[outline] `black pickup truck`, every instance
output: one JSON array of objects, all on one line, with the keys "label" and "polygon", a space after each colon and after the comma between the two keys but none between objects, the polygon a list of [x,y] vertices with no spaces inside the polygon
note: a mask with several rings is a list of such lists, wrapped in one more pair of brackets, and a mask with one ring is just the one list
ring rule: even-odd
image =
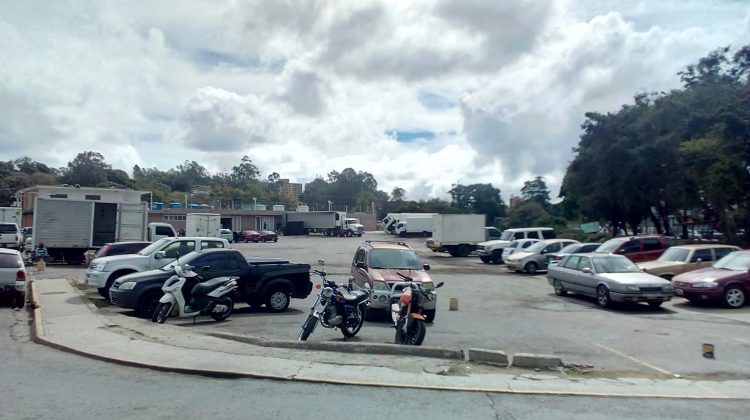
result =
[{"label": "black pickup truck", "polygon": [[310,265],[290,262],[274,258],[246,258],[236,249],[211,248],[192,252],[160,268],[127,275],[119,278],[114,282],[109,291],[111,301],[118,306],[136,310],[140,316],[149,317],[163,294],[161,288],[164,282],[174,274],[174,267],[178,264],[189,264],[197,274],[205,280],[226,276],[237,277],[239,299],[253,306],[265,305],[270,312],[283,312],[288,308],[291,298],[305,298],[311,293],[312,285],[310,278]]}]

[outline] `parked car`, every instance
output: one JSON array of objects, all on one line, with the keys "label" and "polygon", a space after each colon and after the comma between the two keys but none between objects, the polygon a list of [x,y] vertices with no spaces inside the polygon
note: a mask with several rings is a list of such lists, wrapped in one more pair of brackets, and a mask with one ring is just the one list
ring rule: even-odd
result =
[{"label": "parked car", "polygon": [[513,240],[507,247],[503,249],[502,255],[506,258],[512,255],[517,252],[521,252],[525,250],[534,244],[540,241],[539,239],[522,239],[518,240]]},{"label": "parked car", "polygon": [[233,232],[229,229],[220,229],[219,237],[225,239],[230,243],[234,242],[234,236]]},{"label": "parked car", "polygon": [[261,234],[257,231],[251,230],[245,230],[240,233],[240,236],[239,241],[246,242],[244,243],[253,242],[260,242],[261,238]]},{"label": "parked car", "polygon": [[[428,290],[435,290],[434,285],[428,273],[430,266],[421,262],[415,251],[403,242],[365,241],[355,252],[351,267],[351,280],[357,288],[371,288],[373,292],[371,299],[371,304],[368,310],[390,311],[391,299],[399,297],[403,292],[405,284],[403,278],[398,273],[408,276]],[[424,314],[427,322],[431,322],[435,319],[437,298],[425,303]]]},{"label": "parked car", "polygon": [[187,264],[193,266],[195,271],[205,280],[226,276],[237,277],[238,288],[236,292],[239,298],[252,306],[265,305],[270,312],[281,312],[287,310],[291,298],[305,299],[313,289],[310,279],[310,265],[295,263],[276,258],[254,258],[246,259],[238,250],[214,248],[196,251],[186,255],[160,268],[128,275],[117,279],[109,290],[110,300],[118,306],[135,310],[139,316],[150,317],[163,293],[161,289],[164,282],[174,274],[174,267],[178,264]]},{"label": "parked car", "polygon": [[732,309],[738,309],[747,303],[747,295],[750,290],[750,250],[741,250],[730,253],[714,263],[711,267],[695,270],[675,276],[672,280],[676,295],[684,297],[694,303],[721,303],[725,306]]},{"label": "parked car", "polygon": [[0,247],[11,248],[19,250],[23,248],[23,243],[21,230],[16,223],[0,223]]},{"label": "parked car", "polygon": [[613,238],[605,242],[597,248],[595,252],[616,254],[625,256],[634,262],[650,261],[658,258],[670,245],[666,237],[659,235],[649,235],[645,236],[621,237]]},{"label": "parked car", "polygon": [[546,259],[546,263],[548,267],[551,264],[556,264],[565,257],[571,254],[578,253],[587,253],[595,251],[602,243],[575,243],[564,247],[561,251],[554,253],[547,254]]},{"label": "parked car", "polygon": [[697,244],[699,245],[691,245],[673,246],[667,249],[657,260],[645,262],[638,264],[639,268],[648,273],[670,280],[675,276],[683,273],[707,267],[732,252],[740,249],[739,247],[727,245],[710,244],[712,245]]},{"label": "parked car", "polygon": [[276,233],[276,232],[271,231],[267,230],[262,230],[264,231],[260,231],[260,240],[263,242],[276,242],[278,241],[278,237]]},{"label": "parked car", "polygon": [[143,241],[133,241],[131,242],[120,242],[108,243],[101,247],[95,254],[94,258],[117,255],[134,254],[140,251],[147,246],[151,244],[151,242]]},{"label": "parked car", "polygon": [[550,239],[535,243],[525,250],[517,252],[505,259],[506,267],[510,270],[518,272],[524,271],[529,274],[535,274],[539,270],[547,270],[546,257],[547,254],[559,252],[565,247],[578,241],[567,239]]},{"label": "parked car", "polygon": [[27,275],[21,253],[17,250],[6,249],[0,248],[0,296],[5,299],[10,299],[12,307],[17,308],[22,307],[25,300],[26,289],[27,285]]},{"label": "parked car", "polygon": [[595,253],[586,254],[572,254],[566,257],[558,263],[550,266],[547,277],[549,284],[553,286],[556,294],[561,297],[569,292],[594,297],[600,307],[608,307],[613,302],[646,302],[653,308],[658,308],[663,302],[671,300],[674,293],[672,283],[659,277],[641,271],[637,265],[624,256],[620,255]]}]

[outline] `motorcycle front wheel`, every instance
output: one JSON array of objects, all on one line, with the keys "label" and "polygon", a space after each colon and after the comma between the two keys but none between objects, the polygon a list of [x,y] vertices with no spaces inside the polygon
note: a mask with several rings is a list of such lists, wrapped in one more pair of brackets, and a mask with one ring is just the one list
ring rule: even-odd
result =
[{"label": "motorcycle front wheel", "polygon": [[356,306],[354,314],[350,318],[345,321],[343,326],[340,327],[341,332],[345,338],[350,338],[355,336],[359,331],[363,325],[365,316],[360,306]]},{"label": "motorcycle front wheel", "polygon": [[298,337],[298,341],[306,341],[307,339],[313,331],[317,323],[317,318],[310,314],[307,319],[303,325],[300,333]]},{"label": "motorcycle front wheel", "polygon": [[210,316],[217,321],[222,321],[226,319],[230,316],[233,311],[233,300],[229,297],[225,297],[218,301],[216,305],[224,305],[228,307],[226,311],[218,313],[216,312],[211,312]]},{"label": "motorcycle front wheel", "polygon": [[152,315],[152,322],[163,324],[169,316],[171,312],[172,307],[172,303],[167,303],[159,302],[154,311]]},{"label": "motorcycle front wheel", "polygon": [[426,329],[423,321],[421,320],[413,319],[411,323],[407,328],[405,332],[400,328],[396,328],[395,341],[396,344],[411,345],[421,345],[425,337]]}]

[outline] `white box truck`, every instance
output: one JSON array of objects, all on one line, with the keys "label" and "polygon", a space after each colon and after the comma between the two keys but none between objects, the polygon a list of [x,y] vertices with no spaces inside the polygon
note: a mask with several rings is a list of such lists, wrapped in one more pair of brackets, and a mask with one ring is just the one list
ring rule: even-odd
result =
[{"label": "white box truck", "polygon": [[478,244],[485,241],[487,235],[485,227],[485,215],[473,214],[439,214],[433,216],[433,235],[431,239],[427,241],[427,247],[436,252],[447,252],[452,256],[464,257],[476,250]]},{"label": "white box truck", "polygon": [[0,223],[14,223],[21,227],[22,227],[22,209],[18,207],[0,207]]},{"label": "white box truck", "polygon": [[408,217],[430,217],[438,213],[388,213],[386,217],[383,219],[384,229],[386,232],[395,233],[396,226],[399,221],[404,221]]},{"label": "white box truck", "polygon": [[410,216],[399,220],[396,224],[394,234],[404,237],[411,235],[416,235],[428,237],[432,234],[434,226],[432,215],[427,216]]},{"label": "white box truck", "polygon": [[186,216],[186,236],[191,237],[220,237],[221,222],[221,218],[220,214],[210,213],[188,213]]}]

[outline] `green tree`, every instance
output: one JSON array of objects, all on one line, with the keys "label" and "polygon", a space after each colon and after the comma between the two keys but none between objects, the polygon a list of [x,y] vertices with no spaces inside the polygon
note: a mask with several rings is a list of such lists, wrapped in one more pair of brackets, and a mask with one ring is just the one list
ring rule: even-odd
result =
[{"label": "green tree", "polygon": [[545,208],[549,207],[549,191],[544,180],[541,176],[537,176],[534,180],[524,182],[524,185],[521,190],[521,194],[524,200],[531,201],[535,201]]},{"label": "green tree", "polygon": [[452,197],[452,205],[465,211],[478,214],[485,214],[486,218],[486,223],[494,224],[496,218],[506,216],[506,206],[502,199],[500,190],[492,186],[492,184],[473,184],[466,186],[457,183],[449,192]]},{"label": "green tree", "polygon": [[89,151],[85,151],[78,154],[72,161],[68,162],[67,167],[62,171],[61,182],[73,185],[77,184],[83,186],[93,187],[107,182],[107,171],[111,169],[111,165],[107,164],[103,155],[97,152]]}]

